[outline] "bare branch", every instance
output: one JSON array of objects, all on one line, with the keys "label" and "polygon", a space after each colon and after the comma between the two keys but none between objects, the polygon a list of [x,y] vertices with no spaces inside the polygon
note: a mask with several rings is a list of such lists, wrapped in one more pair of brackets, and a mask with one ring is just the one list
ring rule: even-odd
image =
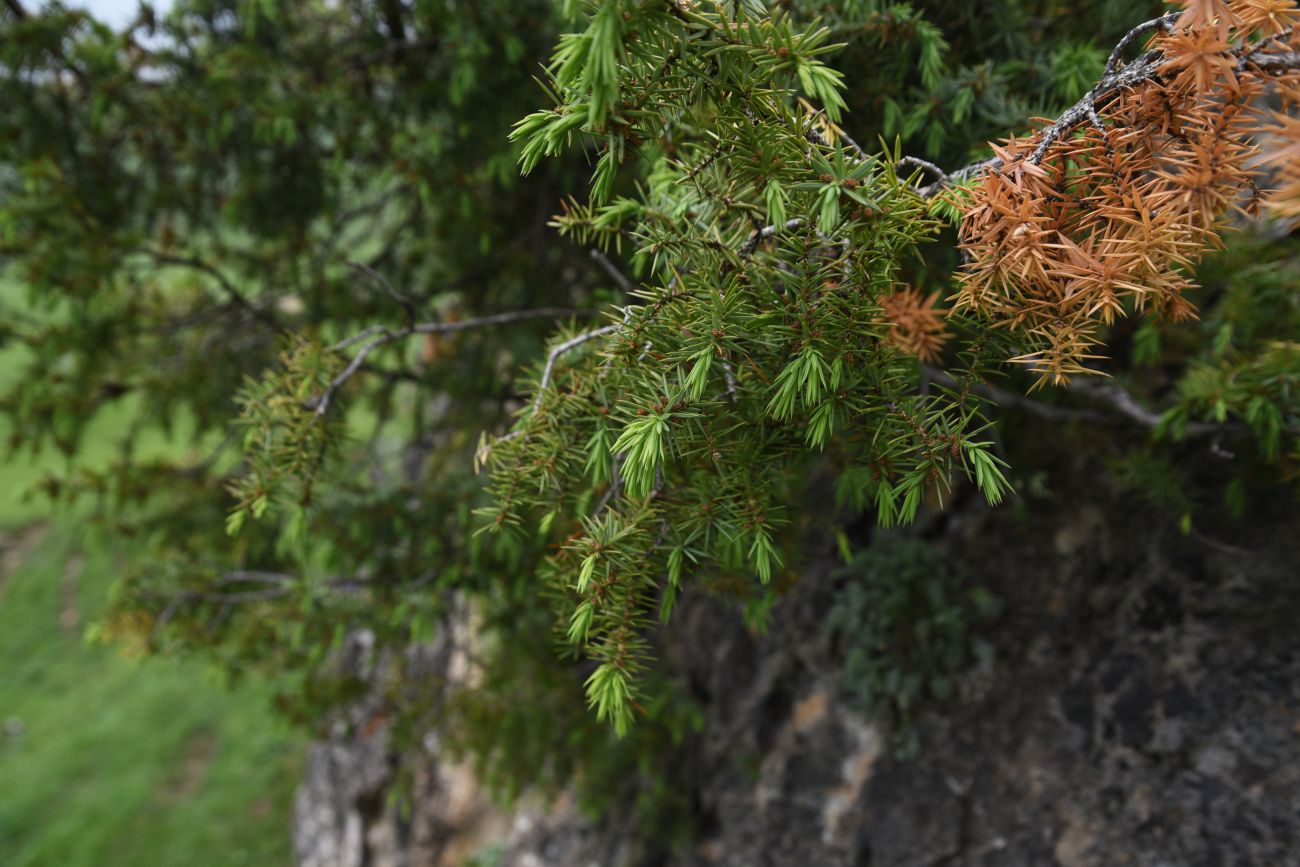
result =
[{"label": "bare branch", "polygon": [[930,172],[936,176],[938,182],[942,183],[947,181],[949,177],[945,171],[935,164],[929,161],[919,158],[911,156],[905,156],[898,161],[897,165],[902,166],[906,165],[921,169]]},{"label": "bare branch", "polygon": [[[1095,409],[1070,407],[1047,403],[980,381],[972,390],[986,397],[999,406],[1017,408],[1031,415],[1051,421],[1066,422],[1076,421],[1111,424],[1126,420],[1153,431],[1161,426],[1163,419],[1161,414],[1147,408],[1117,383],[1110,381],[1101,382],[1075,377],[1069,382],[1068,391],[1110,408],[1113,412],[1100,412]],[[1248,429],[1242,424],[1191,422],[1181,431],[1183,439],[1243,432]],[[958,387],[959,381],[946,371],[930,365],[922,365],[923,375],[948,387]]]},{"label": "bare branch", "polygon": [[[237,570],[225,573],[215,579],[213,586],[221,588],[247,584],[263,585],[258,589],[224,590],[181,589],[171,593],[147,592],[139,594],[145,598],[167,599],[168,603],[155,628],[155,633],[173,617],[178,606],[187,602],[211,602],[225,606],[269,601],[285,597],[305,587],[336,593],[354,593],[385,584],[373,578],[355,577],[341,577],[307,585],[303,583],[303,576],[273,572]],[[408,591],[422,588],[437,577],[437,571],[429,570],[399,584],[398,589]]]},{"label": "bare branch", "polygon": [[634,293],[635,289],[632,283],[622,272],[603,252],[596,248],[592,248],[590,252],[591,258],[598,263],[626,295],[630,296]]},{"label": "bare branch", "polygon": [[1282,72],[1300,69],[1300,53],[1288,51],[1274,54],[1270,54],[1257,52],[1244,56],[1241,61],[1241,65],[1254,67],[1264,72]]},{"label": "bare branch", "polygon": [[[1095,401],[1110,406],[1124,417],[1144,427],[1155,429],[1162,424],[1162,416],[1144,406],[1117,383],[1112,381],[1095,381],[1076,376],[1069,384],[1069,390],[1089,397]],[[1190,422],[1182,432],[1184,437],[1195,437],[1246,430],[1245,425]]]},{"label": "bare branch", "polygon": [[339,353],[359,343],[361,347],[345,367],[331,382],[323,393],[308,400],[304,408],[315,410],[317,417],[325,415],[335,393],[361,368],[369,355],[377,349],[417,334],[444,334],[539,319],[559,319],[569,317],[595,317],[599,312],[590,309],[547,307],[528,310],[514,311],[468,319],[414,324],[393,332],[384,326],[373,326],[330,347],[329,351]]},{"label": "bare branch", "polygon": [[589,341],[605,335],[614,333],[622,328],[622,324],[613,324],[580,334],[553,347],[548,356],[532,407],[534,414],[539,407],[551,380],[556,362],[560,356],[577,347]]},{"label": "bare branch", "polygon": [[780,230],[790,231],[803,226],[804,221],[798,218],[789,220],[779,229],[774,225],[768,225],[755,230],[738,250],[739,256],[744,259],[752,255],[762,241],[773,236]]},{"label": "bare branch", "polygon": [[[1111,52],[1101,79],[1079,100],[1039,133],[1040,139],[1029,160],[1033,165],[1042,162],[1052,145],[1085,123],[1105,131],[1097,110],[1097,102],[1122,90],[1159,77],[1165,64],[1165,57],[1157,50],[1148,51],[1126,64],[1122,64],[1123,53],[1137,40],[1159,30],[1170,31],[1181,11],[1175,11],[1137,25],[1124,36]],[[1237,49],[1233,53],[1238,59],[1238,69],[1252,67],[1264,72],[1280,72],[1300,69],[1300,53],[1288,50],[1270,54],[1266,45]],[[947,173],[949,182],[963,180],[984,170],[1001,168],[1002,162],[999,158],[990,158]],[[940,182],[924,188],[920,193],[928,198],[938,194],[947,184]]]},{"label": "bare branch", "polygon": [[416,312],[414,304],[409,298],[395,289],[392,285],[379,271],[364,263],[355,261],[350,261],[348,266],[368,278],[390,298],[402,307],[407,317],[408,325],[415,324]]},{"label": "bare branch", "polygon": [[1116,72],[1123,57],[1124,52],[1128,50],[1135,41],[1158,30],[1170,32],[1174,23],[1184,10],[1176,10],[1154,19],[1141,23],[1130,30],[1116,45],[1110,53],[1103,71],[1103,78],[1112,75]]},{"label": "bare branch", "polygon": [[731,403],[735,403],[737,398],[737,382],[730,362],[723,358],[722,365],[725,377],[727,398]]},{"label": "bare branch", "polygon": [[139,252],[152,258],[158,265],[184,267],[202,272],[213,278],[234,303],[268,326],[280,333],[287,333],[287,329],[267,310],[255,305],[218,269],[209,263],[194,257],[177,256],[159,251],[145,249]]},{"label": "bare branch", "polygon": [[[1093,410],[1062,406],[1038,401],[1021,394],[1003,389],[981,380],[976,383],[970,390],[985,397],[1000,407],[1014,407],[1034,416],[1050,421],[1063,422],[1083,421],[1094,422],[1114,421],[1114,418]],[[961,387],[962,383],[946,371],[928,364],[921,364],[922,374],[929,379],[951,388]]]}]

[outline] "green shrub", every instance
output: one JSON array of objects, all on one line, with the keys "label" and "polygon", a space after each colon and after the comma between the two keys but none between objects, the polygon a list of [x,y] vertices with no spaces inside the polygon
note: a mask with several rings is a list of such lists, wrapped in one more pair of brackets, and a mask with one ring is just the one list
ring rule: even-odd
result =
[{"label": "green shrub", "polygon": [[963,672],[973,663],[990,661],[992,647],[976,633],[980,623],[996,614],[1001,604],[983,588],[970,586],[961,569],[953,564],[940,547],[913,538],[884,536],[834,574],[840,584],[838,595],[825,623],[844,659],[844,689],[864,712],[888,723],[896,746],[904,753],[914,752],[918,744],[911,722],[927,700],[944,701],[952,695]]}]

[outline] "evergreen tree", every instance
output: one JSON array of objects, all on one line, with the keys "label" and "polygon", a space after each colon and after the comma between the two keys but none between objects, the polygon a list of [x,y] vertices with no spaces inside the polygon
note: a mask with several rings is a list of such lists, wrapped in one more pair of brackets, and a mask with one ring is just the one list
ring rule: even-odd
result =
[{"label": "evergreen tree", "polygon": [[[1153,496],[1214,451],[1233,454],[1219,480],[1234,503],[1260,476],[1295,480],[1300,453],[1300,323],[1290,229],[1299,210],[1297,6],[1270,0],[1190,0],[1171,11],[1111,2],[970,2],[617,0],[455,3],[185,2],[159,21],[147,8],[124,34],[54,4],[35,12],[9,0],[0,50],[0,249],[29,300],[4,318],[4,339],[26,346],[24,379],[3,401],[17,454],[52,442],[70,455],[69,472],[44,486],[54,498],[95,497],[107,522],[153,539],[156,551],[125,574],[105,636],[212,654],[234,671],[253,665],[283,680],[286,709],[317,725],[361,687],[336,661],[350,633],[374,633],[396,729],[418,736],[432,715],[502,788],[580,777],[594,788],[657,755],[695,719],[654,655],[658,627],[690,588],[729,598],[756,629],[808,559],[808,526],[902,525],[973,489],[995,506],[1032,472],[994,425],[1023,414],[1055,427],[1136,428],[1173,459],[1134,462],[1134,484]],[[112,467],[80,467],[76,459],[98,409],[130,400],[140,430],[178,428],[196,442],[193,461],[137,459],[128,440]],[[477,678],[428,684],[406,676],[406,649],[452,630],[471,610]],[[1186,525],[1195,506],[1173,496]]]}]

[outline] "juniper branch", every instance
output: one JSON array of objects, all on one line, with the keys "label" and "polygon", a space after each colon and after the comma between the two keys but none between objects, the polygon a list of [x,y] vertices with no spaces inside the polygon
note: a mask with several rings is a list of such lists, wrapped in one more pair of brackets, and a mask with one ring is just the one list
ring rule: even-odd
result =
[{"label": "juniper branch", "polygon": [[769,225],[756,229],[742,245],[738,250],[739,256],[744,259],[752,255],[762,241],[771,237],[781,230],[788,231],[801,227],[805,222],[801,219],[789,219],[781,228],[774,225]]},{"label": "juniper branch", "polygon": [[[1068,390],[1094,402],[1106,405],[1113,412],[1103,413],[1092,409],[1071,407],[1048,403],[980,381],[972,389],[1001,407],[1012,407],[1048,421],[1110,423],[1126,421],[1154,431],[1162,425],[1162,415],[1144,406],[1131,394],[1115,382],[1094,382],[1076,377],[1069,383]],[[1248,429],[1242,424],[1226,423],[1190,422],[1183,431],[1184,439],[1243,432]],[[921,365],[924,375],[936,382],[952,387],[959,385],[958,380],[944,370],[928,365]]]},{"label": "juniper branch", "polygon": [[[1068,386],[1070,390],[1107,405],[1129,420],[1149,429],[1157,429],[1163,422],[1162,416],[1144,406],[1118,383],[1111,381],[1095,382],[1075,377]],[[1244,425],[1225,423],[1189,422],[1183,432],[1184,437],[1196,437],[1248,430]]]},{"label": "juniper branch", "polygon": [[555,346],[549,354],[539,382],[537,392],[532,405],[532,410],[535,414],[542,401],[553,375],[555,364],[559,357],[571,350],[587,342],[605,335],[613,333],[621,329],[622,325],[617,323],[580,334]]},{"label": "juniper branch", "polygon": [[905,156],[898,161],[897,165],[902,166],[906,165],[925,170],[934,174],[940,183],[947,181],[949,176],[945,171],[935,164],[931,162],[917,157],[909,156]]},{"label": "juniper branch", "polygon": [[388,280],[378,271],[372,267],[362,262],[353,261],[348,263],[351,268],[369,279],[377,286],[390,298],[401,306],[407,317],[408,325],[414,324],[416,317],[416,312],[414,304],[408,297],[396,290]]},{"label": "juniper branch", "polygon": [[[1040,141],[1029,158],[1030,163],[1037,164],[1044,159],[1051,146],[1086,122],[1098,127],[1101,123],[1096,108],[1098,102],[1108,96],[1162,75],[1165,59],[1159,51],[1151,49],[1120,68],[1123,53],[1138,39],[1159,30],[1168,31],[1182,11],[1176,11],[1142,23],[1130,30],[1117,44],[1109,56],[1102,76],[1097,83],[1074,104],[1039,132]],[[1253,67],[1266,72],[1280,72],[1300,69],[1300,53],[1289,51],[1270,53],[1264,45],[1239,48],[1231,53],[1237,57],[1239,69]],[[997,157],[979,161],[948,173],[947,177],[950,182],[970,177],[987,168],[997,170],[1003,162]],[[924,188],[921,194],[929,199],[940,192],[947,184],[940,182]]]},{"label": "juniper branch", "polygon": [[1122,37],[1112,50],[1106,62],[1103,73],[1103,79],[1115,73],[1123,57],[1124,52],[1138,39],[1160,30],[1168,32],[1183,10],[1176,10],[1142,23],[1134,27]]}]

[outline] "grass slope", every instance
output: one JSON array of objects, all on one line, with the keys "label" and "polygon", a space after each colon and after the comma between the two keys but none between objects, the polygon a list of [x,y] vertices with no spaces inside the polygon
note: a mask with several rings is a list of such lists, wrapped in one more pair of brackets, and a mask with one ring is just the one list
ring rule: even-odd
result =
[{"label": "grass slope", "polygon": [[253,684],[231,693],[214,684],[196,662],[171,660],[129,660],[111,648],[87,644],[81,635],[102,606],[114,569],[115,545],[68,526],[55,526],[27,553],[0,593],[0,712],[6,732],[0,735],[0,847],[6,867],[91,867],[169,865],[266,865],[290,863],[287,815],[299,766],[300,740],[270,713],[267,693]]},{"label": "grass slope", "polygon": [[[0,464],[0,739],[0,863],[7,867],[210,867],[291,864],[288,816],[305,741],[273,715],[268,688],[247,677],[236,691],[219,687],[202,664],[193,660],[127,659],[119,649],[86,642],[86,628],[99,617],[130,542],[104,537],[75,512],[50,515],[40,500],[25,499],[23,493],[47,472],[65,469],[63,458],[45,453]],[[111,459],[133,411],[125,402],[98,418],[80,461],[93,465]],[[0,386],[21,375],[19,347],[0,348]],[[160,440],[135,444],[139,454],[182,447]],[[13,284],[0,287],[0,298],[14,302]],[[0,418],[0,442],[8,434]]]}]

